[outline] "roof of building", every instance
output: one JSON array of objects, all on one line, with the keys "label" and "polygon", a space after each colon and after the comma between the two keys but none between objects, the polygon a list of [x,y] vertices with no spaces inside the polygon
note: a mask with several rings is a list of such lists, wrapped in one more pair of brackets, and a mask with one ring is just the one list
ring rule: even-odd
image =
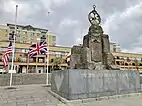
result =
[{"label": "roof of building", "polygon": [[114,52],[112,53],[113,55],[114,56],[127,57],[140,58],[142,58],[142,54],[136,53],[131,53],[119,52]]},{"label": "roof of building", "polygon": [[[49,31],[47,29],[34,27],[31,25],[16,25],[17,26],[25,28],[28,28],[38,30],[42,30]],[[7,26],[11,26],[9,25],[16,26],[14,25],[16,24],[11,24],[7,23]]]},{"label": "roof of building", "polygon": [[5,29],[7,29],[7,26],[5,25],[0,25],[0,28]]}]

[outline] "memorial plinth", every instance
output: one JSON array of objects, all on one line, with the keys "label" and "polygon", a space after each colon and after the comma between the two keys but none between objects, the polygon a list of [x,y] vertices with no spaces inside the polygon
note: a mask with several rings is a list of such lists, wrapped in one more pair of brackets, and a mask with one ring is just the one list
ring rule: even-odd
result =
[{"label": "memorial plinth", "polygon": [[138,71],[126,70],[128,71],[112,70],[95,70],[77,69],[70,69],[68,70],[56,71],[52,73],[51,84],[51,90],[61,96],[69,100],[83,99],[90,98],[100,97],[107,96],[117,95],[131,93],[135,93],[141,91],[140,80],[139,72]]}]

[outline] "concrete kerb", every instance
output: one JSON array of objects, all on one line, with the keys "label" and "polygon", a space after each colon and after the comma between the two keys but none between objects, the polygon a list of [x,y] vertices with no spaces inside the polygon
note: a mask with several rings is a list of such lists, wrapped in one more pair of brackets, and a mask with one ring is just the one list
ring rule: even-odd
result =
[{"label": "concrete kerb", "polygon": [[47,84],[49,85],[44,85],[41,87],[51,87],[51,84]]},{"label": "concrete kerb", "polygon": [[142,92],[137,93],[123,94],[121,95],[107,96],[95,98],[79,99],[80,100],[68,100],[55,93],[50,90],[48,92],[53,96],[60,101],[65,104],[69,104],[72,103],[72,104],[76,103],[74,104],[79,103],[85,103],[98,101],[105,100],[117,99],[122,98],[131,97],[138,96],[142,96]]}]

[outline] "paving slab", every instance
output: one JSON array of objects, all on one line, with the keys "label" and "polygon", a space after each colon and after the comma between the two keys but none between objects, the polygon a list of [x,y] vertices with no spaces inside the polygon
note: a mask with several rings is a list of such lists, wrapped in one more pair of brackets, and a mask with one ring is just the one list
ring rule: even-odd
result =
[{"label": "paving slab", "polygon": [[44,87],[41,85],[23,85],[25,86],[21,85],[23,86],[16,86],[15,85],[16,89],[5,89],[9,87],[1,87],[0,90],[0,106],[51,106],[49,105],[53,106],[57,106],[57,104],[62,103],[47,92],[51,88],[49,87]]}]

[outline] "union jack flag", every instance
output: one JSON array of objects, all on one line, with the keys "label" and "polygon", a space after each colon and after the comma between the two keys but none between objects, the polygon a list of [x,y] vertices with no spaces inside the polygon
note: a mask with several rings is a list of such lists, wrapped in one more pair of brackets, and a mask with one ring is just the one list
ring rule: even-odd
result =
[{"label": "union jack flag", "polygon": [[37,56],[35,55],[42,54],[47,54],[48,52],[47,47],[47,43],[44,41],[40,41],[40,43],[37,43],[30,46],[29,51],[30,49],[29,53],[30,57]]},{"label": "union jack flag", "polygon": [[71,51],[70,54],[69,52],[66,58],[66,62],[68,65],[69,67],[70,65],[71,55]]},{"label": "union jack flag", "polygon": [[4,63],[4,67],[6,67],[8,64],[9,55],[12,54],[12,42],[10,42],[10,43],[7,50],[2,57],[3,63]]},{"label": "union jack flag", "polygon": [[69,53],[68,54],[66,58],[67,62],[69,62],[71,58],[71,52]]}]

